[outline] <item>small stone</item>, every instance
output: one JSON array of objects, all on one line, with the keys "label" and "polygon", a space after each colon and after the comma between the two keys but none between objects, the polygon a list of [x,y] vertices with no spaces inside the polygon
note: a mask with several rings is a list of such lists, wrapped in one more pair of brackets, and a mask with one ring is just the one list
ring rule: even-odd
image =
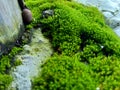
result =
[{"label": "small stone", "polygon": [[45,12],[44,10],[42,14],[43,18],[48,18],[46,17],[50,16],[54,15],[54,11],[52,10],[45,10]]},{"label": "small stone", "polygon": [[23,8],[22,15],[22,16],[24,24],[28,25],[29,24],[31,23],[32,19],[32,14],[30,10],[26,8],[24,10]]}]

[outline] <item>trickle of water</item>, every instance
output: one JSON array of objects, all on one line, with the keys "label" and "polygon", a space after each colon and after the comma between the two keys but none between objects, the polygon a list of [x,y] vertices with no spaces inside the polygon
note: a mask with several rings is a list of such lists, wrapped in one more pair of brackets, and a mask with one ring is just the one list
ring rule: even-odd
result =
[{"label": "trickle of water", "polygon": [[51,56],[52,52],[51,46],[48,40],[44,38],[42,34],[40,29],[36,30],[34,30],[33,33],[32,40],[30,44],[26,45],[24,45],[24,49],[20,54],[15,56],[15,60],[20,60],[22,61],[22,65],[17,66],[14,70],[13,69],[12,75],[14,79],[10,88],[10,90],[12,89],[13,90],[31,90],[31,79],[35,76],[37,76],[39,71],[40,71],[40,64],[49,57]]}]

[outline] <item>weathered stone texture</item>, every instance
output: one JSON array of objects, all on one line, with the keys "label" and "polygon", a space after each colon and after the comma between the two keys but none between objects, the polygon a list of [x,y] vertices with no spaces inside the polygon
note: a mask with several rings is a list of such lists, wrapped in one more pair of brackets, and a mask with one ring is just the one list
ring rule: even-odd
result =
[{"label": "weathered stone texture", "polygon": [[0,55],[3,51],[3,47],[2,46],[8,47],[11,46],[11,42],[15,42],[15,41],[18,37],[20,33],[20,31],[23,26],[23,24],[21,14],[21,10],[18,4],[18,1],[16,0],[0,0],[0,46],[1,44],[0,48],[1,46]]}]

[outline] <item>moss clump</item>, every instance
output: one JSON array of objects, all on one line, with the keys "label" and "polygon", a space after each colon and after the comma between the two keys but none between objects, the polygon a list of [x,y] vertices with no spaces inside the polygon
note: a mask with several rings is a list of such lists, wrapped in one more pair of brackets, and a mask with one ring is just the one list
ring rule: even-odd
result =
[{"label": "moss clump", "polygon": [[[55,51],[58,55],[54,56],[50,59],[46,61],[42,68],[41,74],[35,80],[33,84],[33,89],[54,90],[60,89],[75,90],[80,90],[77,88],[72,88],[73,83],[77,84],[76,85],[75,87],[79,87],[83,90],[85,89],[90,90],[94,90],[98,87],[102,90],[113,90],[117,89],[119,90],[120,88],[119,82],[120,82],[119,76],[120,64],[119,65],[120,59],[119,60],[120,54],[120,38],[106,25],[102,14],[95,8],[86,6],[65,0],[28,0],[26,3],[31,9],[33,13],[35,20],[32,25],[41,24],[42,24],[42,30],[44,35],[49,38]],[[54,15],[43,18],[41,13],[45,10],[52,10],[54,11]],[[74,58],[74,56],[78,53],[80,54],[76,55],[80,58]],[[80,68],[82,67],[82,66],[87,69]],[[77,67],[79,69],[73,69]],[[82,75],[86,77],[83,78]],[[76,62],[78,63],[76,66]],[[93,83],[90,82],[93,81]],[[81,72],[82,69],[82,74]]]},{"label": "moss clump", "polygon": [[42,65],[42,68],[43,66],[42,73],[41,72],[40,77],[36,78],[34,82],[33,87],[34,89],[32,90],[80,90],[78,89],[83,90],[95,90],[96,85],[95,84],[94,80],[92,79],[91,78],[91,77],[88,72],[89,72],[89,67],[84,64],[79,62],[77,55],[76,55],[72,57],[62,55],[58,56],[59,55],[54,55],[54,56],[46,61],[47,62]]},{"label": "moss clump", "polygon": [[90,69],[95,73],[90,74],[95,78],[96,82],[99,82],[99,86],[101,90],[119,90],[120,88],[120,76],[119,78],[120,74],[119,70],[120,68],[120,62],[119,58],[118,58],[115,56],[109,56],[107,57],[103,56],[100,56],[90,59],[90,65],[89,63]]},{"label": "moss clump", "polygon": [[[84,48],[87,44],[92,41],[92,42],[103,46],[107,43],[109,44],[110,41],[115,42],[119,41],[117,36],[114,33],[109,27],[105,25],[104,19],[100,12],[95,8],[93,7],[87,7],[80,4],[73,3],[64,1],[59,1],[59,0],[53,3],[53,2],[51,3],[46,0],[42,1],[43,0],[37,1],[38,0],[34,1],[30,0],[28,5],[30,7],[29,5],[32,4],[32,6],[31,8],[33,12],[33,16],[35,17],[35,24],[38,23],[42,24],[44,34],[51,39],[51,42],[56,51],[59,51],[68,55],[73,54]],[[54,15],[47,18],[42,18],[42,12],[47,9],[55,10],[54,11]],[[48,31],[46,32],[44,32],[44,31]]]},{"label": "moss clump", "polygon": [[13,62],[13,60],[14,56],[22,50],[22,48],[18,47],[14,47],[10,52],[8,55],[2,55],[2,57],[0,59],[0,90],[6,90],[11,82],[12,80],[12,78],[9,71],[10,71],[11,67],[14,65],[16,65],[16,62]]}]

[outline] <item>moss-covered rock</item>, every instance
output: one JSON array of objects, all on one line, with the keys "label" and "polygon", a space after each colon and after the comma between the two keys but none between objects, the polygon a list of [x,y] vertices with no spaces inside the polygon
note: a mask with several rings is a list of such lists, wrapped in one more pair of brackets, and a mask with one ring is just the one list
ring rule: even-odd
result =
[{"label": "moss-covered rock", "polygon": [[[67,0],[27,0],[26,3],[29,6],[33,13],[34,18],[34,22],[31,24],[34,26],[38,24],[42,24],[42,30],[44,35],[49,38],[55,51],[58,55],[46,61],[47,64],[43,64],[43,69],[40,73],[39,77],[35,79],[33,86],[34,89],[53,90],[61,89],[74,90],[79,90],[78,88],[81,88],[83,90],[93,90],[98,87],[99,87],[104,90],[111,90],[120,89],[120,85],[119,84],[120,80],[119,77],[119,73],[120,67],[118,63],[120,62],[119,55],[120,57],[120,39],[105,23],[103,15],[95,8],[93,7],[83,6],[85,5],[74,3],[76,2],[71,2]],[[52,10],[54,11],[54,15],[44,18],[43,19],[42,14],[44,10]],[[89,73],[86,69],[81,69],[82,65],[84,67],[89,67]],[[79,58],[74,59],[74,54],[78,53]],[[72,88],[73,83],[75,83],[77,88]],[[111,69],[115,69],[112,71],[115,73],[111,73]],[[76,60],[79,65],[77,66],[76,64]],[[78,68],[78,72],[76,69],[73,69],[77,67]],[[81,75],[85,75],[84,79]],[[95,82],[97,83],[91,83],[91,81]],[[86,86],[90,85],[90,87],[89,88]],[[57,72],[53,71],[56,70]],[[69,67],[70,71],[68,69]],[[64,65],[62,64],[65,63]],[[63,68],[65,69],[60,69]],[[61,73],[58,72],[60,71]],[[69,72],[71,71],[72,73]],[[71,80],[70,82],[68,81]],[[63,82],[66,81],[65,83]]]}]

